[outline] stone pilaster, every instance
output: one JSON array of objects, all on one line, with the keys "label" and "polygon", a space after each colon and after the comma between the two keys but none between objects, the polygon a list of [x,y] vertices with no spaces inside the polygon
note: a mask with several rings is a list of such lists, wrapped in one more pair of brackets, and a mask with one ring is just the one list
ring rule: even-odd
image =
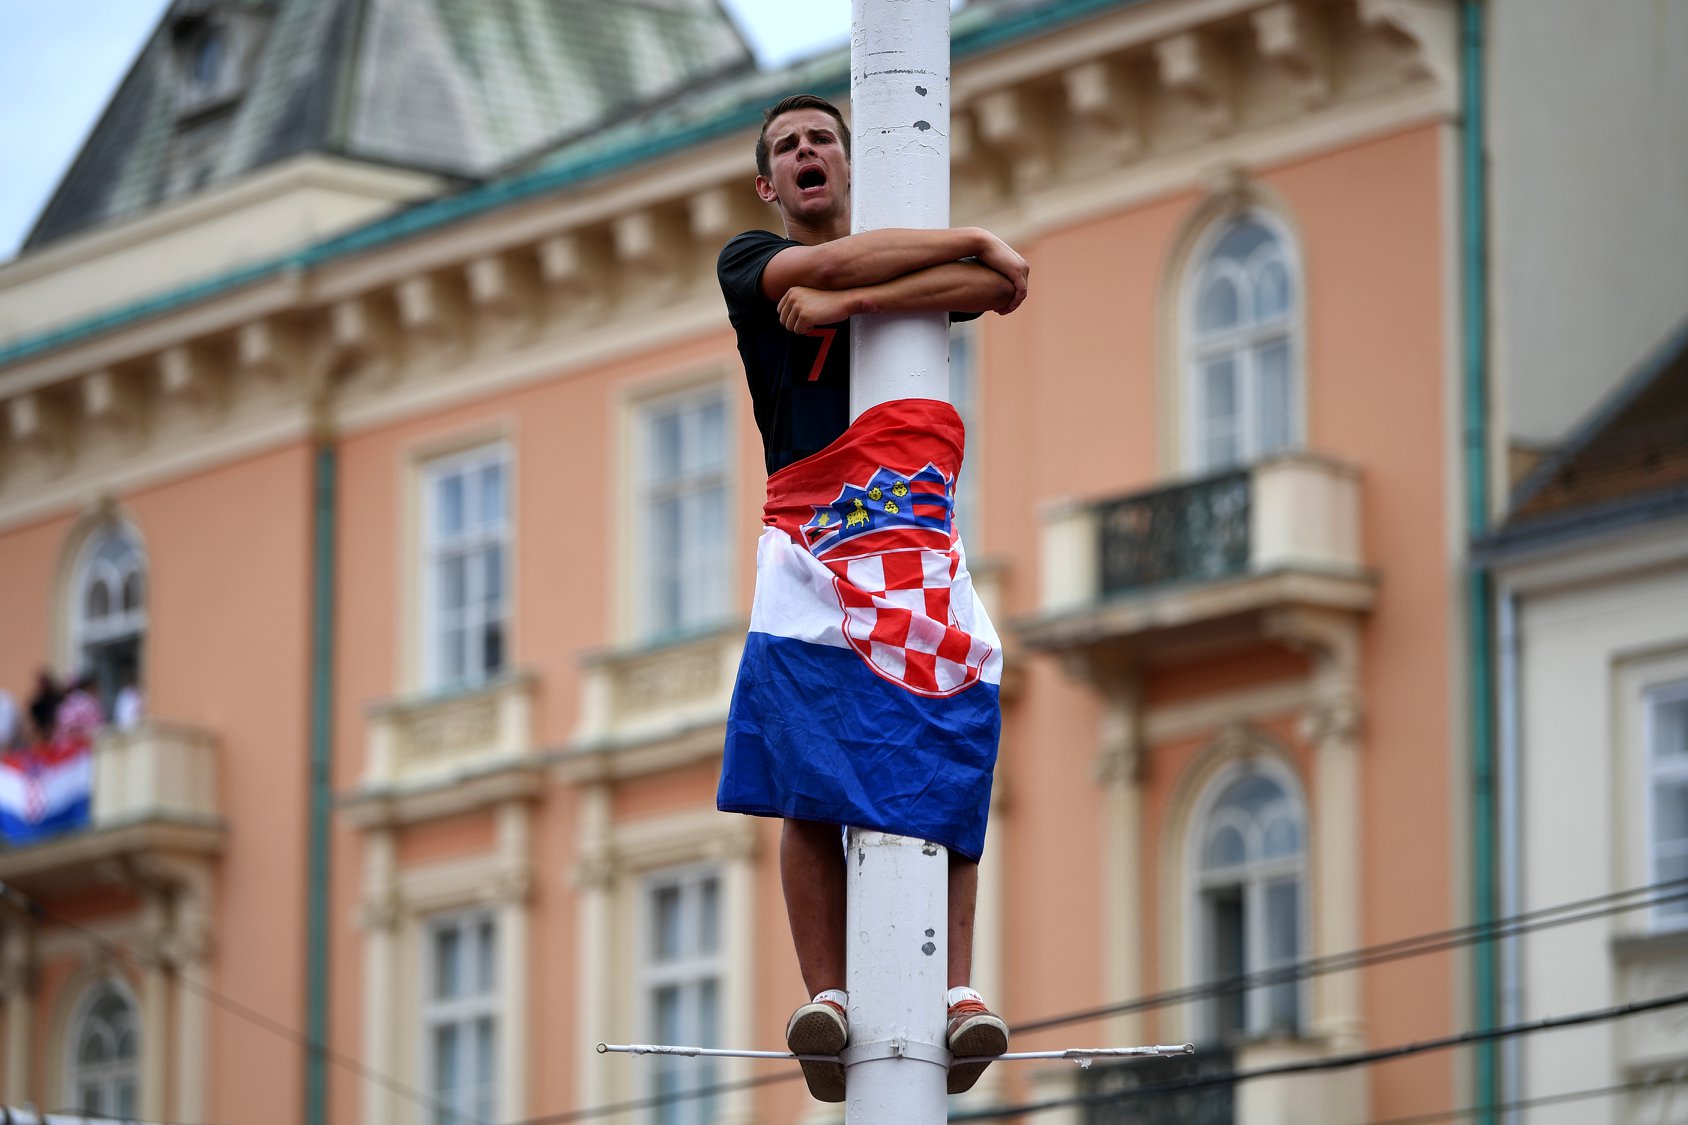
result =
[{"label": "stone pilaster", "polygon": [[[394,1015],[398,973],[398,937],[400,910],[396,876],[395,834],[389,829],[377,829],[364,834],[364,896],[361,921],[364,932],[364,1059],[372,1069],[385,1074],[400,1073]],[[380,1082],[363,1083],[363,1119],[366,1125],[384,1125],[394,1120],[395,1109],[392,1093]]]},{"label": "stone pilaster", "polygon": [[527,801],[515,800],[500,804],[496,814],[497,849],[500,865],[506,873],[494,889],[498,942],[499,987],[505,1049],[500,1053],[498,1082],[502,1101],[500,1120],[519,1120],[527,1116],[528,1044],[534,1040],[529,1021],[528,986],[531,883],[530,869],[531,809]]},{"label": "stone pilaster", "polygon": [[[580,792],[578,849],[580,858],[575,874],[580,932],[578,945],[577,984],[579,1001],[576,1032],[577,1054],[581,1057],[611,1031],[615,1011],[611,952],[614,939],[612,894],[614,877],[610,840],[611,814],[609,785],[601,782],[584,786]],[[587,1063],[579,1070],[579,1105],[601,1105],[609,1100],[608,1068]]]},{"label": "stone pilaster", "polygon": [[3,1073],[8,1102],[17,1103],[42,1100],[32,1081],[31,1029],[33,1024],[36,983],[36,967],[34,957],[34,924],[26,920],[15,918],[8,920],[0,934],[0,1002],[5,1008],[6,1048]]},{"label": "stone pilaster", "polygon": [[[1360,825],[1363,763],[1360,621],[1354,616],[1331,611],[1297,610],[1276,614],[1266,623],[1270,634],[1313,659],[1312,701],[1303,717],[1300,733],[1314,749],[1314,800],[1312,812],[1312,887],[1314,957],[1327,957],[1361,948],[1363,938],[1360,913],[1363,856]],[[1356,1049],[1364,1042],[1364,1026],[1359,973],[1351,971],[1324,975],[1317,979],[1313,1027],[1337,1051]]]}]

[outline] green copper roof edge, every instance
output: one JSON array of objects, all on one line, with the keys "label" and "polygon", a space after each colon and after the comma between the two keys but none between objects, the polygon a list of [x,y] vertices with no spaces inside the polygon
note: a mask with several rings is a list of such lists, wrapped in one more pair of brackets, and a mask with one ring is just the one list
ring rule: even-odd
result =
[{"label": "green copper roof edge", "polygon": [[[92,317],[0,348],[0,368],[136,322],[214,297],[226,291],[258,282],[291,269],[307,269],[348,255],[369,250],[635,164],[647,158],[694,145],[759,121],[760,104],[740,104],[697,122],[575,162],[470,189],[460,194],[426,202],[299,250],[99,314]],[[952,56],[973,54],[999,44],[1076,21],[1103,9],[1136,5],[1145,0],[1074,0],[1020,13],[962,34],[952,41]],[[842,81],[816,83],[821,93],[845,87]]]}]

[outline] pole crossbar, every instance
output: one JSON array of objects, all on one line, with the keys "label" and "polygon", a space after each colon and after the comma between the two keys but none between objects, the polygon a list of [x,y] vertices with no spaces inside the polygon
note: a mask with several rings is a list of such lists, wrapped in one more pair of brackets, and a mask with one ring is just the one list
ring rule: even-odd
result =
[{"label": "pole crossbar", "polygon": [[[1194,1044],[1184,1044],[1102,1048],[1074,1048],[1058,1050],[1007,1053],[993,1057],[995,1062],[1059,1059],[1074,1061],[1083,1069],[1088,1069],[1094,1060],[1103,1059],[1171,1058],[1194,1054]],[[796,1061],[840,1061],[840,1056],[824,1055],[797,1055],[787,1052],[656,1044],[612,1044],[599,1042],[596,1049],[599,1054],[615,1053],[680,1057],[728,1057]]]}]

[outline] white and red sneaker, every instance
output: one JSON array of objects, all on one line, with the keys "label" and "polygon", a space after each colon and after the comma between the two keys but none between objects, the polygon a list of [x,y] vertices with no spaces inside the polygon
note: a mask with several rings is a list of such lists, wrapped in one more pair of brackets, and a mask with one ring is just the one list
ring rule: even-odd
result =
[{"label": "white and red sneaker", "polygon": [[947,1090],[949,1094],[964,1093],[971,1089],[992,1061],[1007,1050],[1008,1032],[1004,1021],[989,1010],[978,993],[969,988],[952,988],[948,994],[947,1044],[952,1056],[952,1062],[948,1073]]},{"label": "white and red sneaker", "polygon": [[830,989],[817,994],[812,1001],[798,1008],[790,1018],[786,1031],[787,1048],[797,1056],[831,1056],[830,1060],[800,1058],[800,1065],[811,1096],[820,1101],[833,1103],[845,1101],[845,1073],[843,1063],[836,1058],[844,1049],[848,1040],[847,994],[840,990]]}]

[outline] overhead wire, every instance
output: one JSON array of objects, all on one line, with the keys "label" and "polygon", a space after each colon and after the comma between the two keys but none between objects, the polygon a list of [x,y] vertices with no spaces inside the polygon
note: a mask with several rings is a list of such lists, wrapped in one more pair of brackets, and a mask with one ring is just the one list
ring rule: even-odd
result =
[{"label": "overhead wire", "polygon": [[1366,1121],[1363,1125],[1427,1125],[1486,1114],[1538,1108],[1682,1084],[1688,1081],[1688,1070],[1678,1069],[1669,1074],[1599,1087],[1593,1087],[1481,1106],[1468,1106],[1426,1114]]},{"label": "overhead wire", "polygon": [[1071,1106],[1107,1104],[1271,1078],[1375,1065],[1428,1052],[1599,1023],[1665,1009],[1688,1005],[1688,990],[1646,1000],[1494,1028],[1474,1030],[1417,1042],[1237,1071],[1192,1076],[1094,1094],[1073,1095],[1010,1106],[983,1108],[952,1113],[949,1122],[997,1119],[1027,1115]]},{"label": "overhead wire", "polygon": [[[289,1041],[309,1053],[316,1053],[367,1081],[374,1082],[434,1113],[442,1113],[464,1125],[490,1125],[450,1107],[352,1057],[327,1046],[313,1042],[303,1033],[280,1021],[178,971],[175,977],[186,990],[261,1028]],[[139,954],[79,923],[47,908],[36,899],[0,881],[0,897],[37,919],[49,919],[73,932],[105,953],[138,968],[169,968],[162,958]]]},{"label": "overhead wire", "polygon": [[1688,879],[1671,879],[1479,923],[1405,938],[1194,985],[1088,1009],[1016,1023],[1012,1032],[1019,1034],[1223,996],[1340,971],[1348,971],[1404,959],[1448,951],[1481,942],[1498,941],[1543,930],[1688,899]]},{"label": "overhead wire", "polygon": [[[1569,902],[1495,920],[1485,925],[1453,928],[1251,974],[1099,1008],[1014,1026],[1015,1034],[1132,1011],[1223,995],[1269,984],[1437,952],[1480,941],[1493,940],[1688,899],[1688,879],[1673,879]],[[672,1102],[710,1096],[751,1085],[796,1079],[796,1072],[675,1092],[602,1107],[588,1107],[543,1117],[521,1119],[504,1125],[559,1125]],[[1428,1050],[1589,1022],[1589,1012],[1555,1021],[1493,1030],[1502,1034],[1467,1033],[1422,1044],[1380,1049],[1375,1060],[1313,1060],[1313,1069],[1365,1065]],[[1212,1084],[1272,1076],[1290,1072],[1281,1068],[1216,1077]],[[1627,1009],[1602,1009],[1592,1013],[1594,1018],[1612,1018],[1635,1013]],[[1005,1111],[978,1111],[983,1119],[1010,1115]],[[1115,1100],[1112,1093],[1081,1104],[1101,1104]],[[1068,1099],[1053,1103],[1050,1108],[1081,1103]],[[1171,1083],[1166,1090],[1188,1089],[1187,1084]],[[1688,1004],[1688,992],[1670,1002]],[[1288,1067],[1309,1068],[1309,1064],[1284,1064]],[[951,1120],[967,1120],[966,1115],[952,1115]]]},{"label": "overhead wire", "polygon": [[[1447,929],[1111,1004],[1014,1024],[1013,1033],[1021,1034],[1226,995],[1315,976],[1447,951],[1480,942],[1501,940],[1546,929],[1688,899],[1688,879],[1674,879],[1563,903],[1478,924]],[[322,1057],[362,1079],[376,1083],[422,1107],[468,1124],[486,1125],[340,1051],[311,1041],[304,1033],[184,975],[177,975],[184,987],[225,1010]],[[797,1071],[693,1088],[513,1122],[508,1125],[552,1125],[665,1105],[796,1079]],[[164,967],[161,959],[139,956],[75,921],[56,914],[30,896],[0,882],[0,896],[37,918],[47,918],[71,930],[110,954],[140,967]],[[1417,1050],[1459,1045],[1459,1036]],[[1240,1072],[1228,1082],[1268,1075],[1256,1072]],[[1316,1060],[1326,1068],[1335,1060]]]}]

